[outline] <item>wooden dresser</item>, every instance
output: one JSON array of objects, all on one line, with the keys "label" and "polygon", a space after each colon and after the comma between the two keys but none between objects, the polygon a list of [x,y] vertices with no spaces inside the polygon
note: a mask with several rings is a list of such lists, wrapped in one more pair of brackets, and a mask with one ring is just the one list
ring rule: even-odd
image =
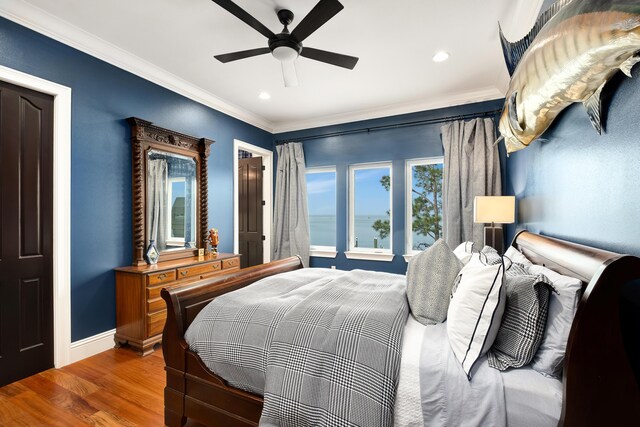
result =
[{"label": "wooden dresser", "polygon": [[240,269],[240,256],[235,254],[224,254],[220,253],[199,257],[193,257],[161,262],[155,265],[131,266],[116,269],[116,332],[115,337],[116,347],[127,343],[145,356],[153,351],[154,345],[161,342],[164,325],[166,318],[166,306],[160,295],[160,289],[180,287],[198,280],[233,271]]}]

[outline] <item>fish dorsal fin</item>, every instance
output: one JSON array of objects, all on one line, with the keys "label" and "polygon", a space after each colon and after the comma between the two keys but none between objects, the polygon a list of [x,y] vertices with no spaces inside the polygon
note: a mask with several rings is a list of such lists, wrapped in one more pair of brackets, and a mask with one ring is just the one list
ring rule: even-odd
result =
[{"label": "fish dorsal fin", "polygon": [[505,62],[510,75],[514,73],[516,68],[522,57],[535,38],[547,22],[553,18],[562,8],[574,0],[558,0],[544,12],[540,15],[534,26],[528,34],[520,40],[515,42],[510,42],[505,36],[499,23],[499,31]]},{"label": "fish dorsal fin", "polygon": [[518,118],[517,109],[517,96],[518,94],[517,91],[511,94],[509,99],[508,108],[508,116],[511,128],[523,131],[524,129],[520,122]]},{"label": "fish dorsal fin", "polygon": [[620,68],[622,72],[626,75],[631,78],[633,76],[632,75],[631,71],[635,64],[637,64],[640,60],[640,56],[632,56],[623,63],[621,64]]},{"label": "fish dorsal fin", "polygon": [[583,103],[586,109],[591,123],[598,134],[602,134],[601,111],[601,99],[602,91],[604,87],[607,82],[605,81],[593,94],[592,96]]}]

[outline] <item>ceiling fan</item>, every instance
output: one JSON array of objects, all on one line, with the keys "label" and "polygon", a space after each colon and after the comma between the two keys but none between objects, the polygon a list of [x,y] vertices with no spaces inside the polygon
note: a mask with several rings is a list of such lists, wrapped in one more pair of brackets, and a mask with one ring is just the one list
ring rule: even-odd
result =
[{"label": "ceiling fan", "polygon": [[284,29],[278,34],[274,33],[256,19],[230,0],[211,0],[268,38],[268,47],[253,49],[214,56],[223,63],[270,53],[281,63],[284,82],[286,87],[297,86],[298,82],[294,61],[299,56],[349,69],[353,69],[358,61],[358,58],[303,46],[302,42],[344,8],[338,0],[320,0],[315,6],[296,27],[293,31],[289,33],[288,26],[293,21],[294,15],[290,10],[284,9],[277,11],[279,21],[284,25]]}]

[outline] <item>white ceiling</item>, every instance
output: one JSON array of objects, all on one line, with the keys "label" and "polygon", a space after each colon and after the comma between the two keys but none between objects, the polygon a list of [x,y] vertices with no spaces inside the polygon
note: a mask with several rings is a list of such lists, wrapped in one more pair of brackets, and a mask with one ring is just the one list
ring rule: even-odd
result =
[{"label": "white ceiling", "polygon": [[[499,43],[496,23],[501,22],[508,36],[515,38],[527,33],[540,8],[543,0],[396,0],[340,0],[346,8],[304,41],[304,45],[359,57],[360,61],[353,71],[302,58],[296,61],[300,86],[284,88],[279,62],[268,54],[222,65],[212,55],[267,46],[266,38],[209,0],[2,0],[0,14],[4,16],[192,98],[272,132],[279,132],[499,98],[504,94],[508,79]],[[311,9],[318,0],[235,0],[239,5],[277,34],[282,28],[274,11],[287,7],[295,13],[292,30]],[[452,56],[445,63],[434,63],[431,58],[439,50],[446,50]],[[269,101],[260,100],[257,95],[264,90],[272,95]]]}]

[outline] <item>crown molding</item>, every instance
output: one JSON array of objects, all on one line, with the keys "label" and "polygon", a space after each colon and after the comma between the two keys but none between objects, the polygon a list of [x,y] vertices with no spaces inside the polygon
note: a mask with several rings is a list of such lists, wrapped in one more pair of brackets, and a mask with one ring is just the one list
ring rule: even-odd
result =
[{"label": "crown molding", "polygon": [[33,5],[21,0],[10,0],[1,2],[0,7],[0,15],[10,20],[53,39],[90,55],[188,98],[271,133],[273,133],[272,124],[263,118],[243,108],[228,102],[147,61],[65,21]]},{"label": "crown molding", "polygon": [[471,103],[501,99],[504,97],[504,92],[494,87],[451,95],[434,99],[422,101],[389,105],[383,107],[363,110],[343,114],[326,116],[309,120],[304,120],[293,122],[288,122],[274,123],[273,128],[275,134],[321,127],[393,116],[437,109],[462,105]]}]

